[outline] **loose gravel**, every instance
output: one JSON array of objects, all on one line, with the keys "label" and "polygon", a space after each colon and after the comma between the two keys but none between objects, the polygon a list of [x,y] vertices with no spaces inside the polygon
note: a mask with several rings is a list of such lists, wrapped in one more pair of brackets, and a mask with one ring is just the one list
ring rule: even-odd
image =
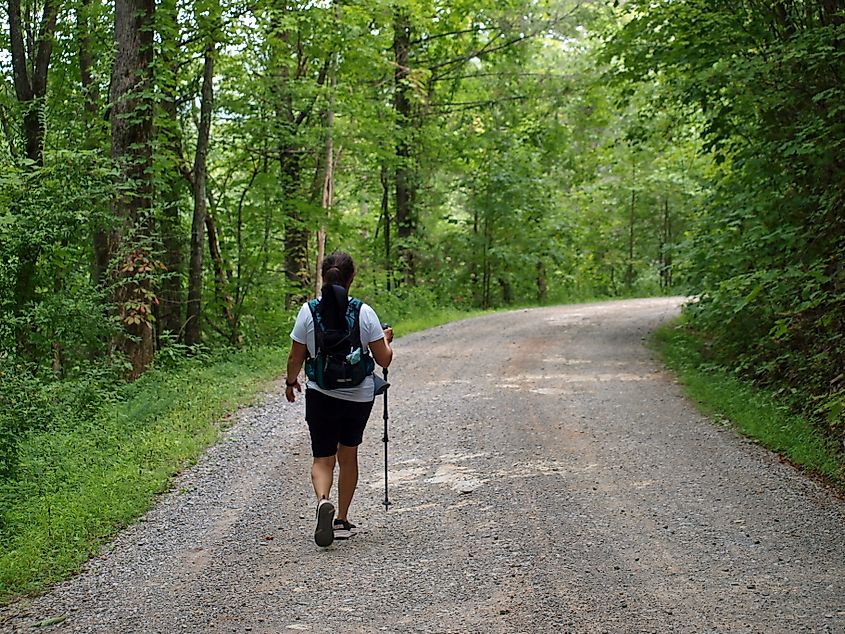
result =
[{"label": "loose gravel", "polygon": [[258,406],[240,411],[219,443],[180,477],[149,513],[123,533],[80,574],[45,595],[0,610],[0,631],[32,632],[32,625],[64,619],[37,631],[130,633],[223,632],[718,632],[845,632],[845,502],[732,430],[710,423],[682,396],[673,377],[654,360],[644,341],[657,324],[677,313],[680,299],[648,299],[526,310],[458,322],[398,339],[390,393],[390,511],[383,509],[381,402],[374,409],[361,451],[361,480],[350,518],[367,530],[325,550],[313,544],[314,501],[309,479],[310,454],[302,399],[289,406],[279,390]]}]

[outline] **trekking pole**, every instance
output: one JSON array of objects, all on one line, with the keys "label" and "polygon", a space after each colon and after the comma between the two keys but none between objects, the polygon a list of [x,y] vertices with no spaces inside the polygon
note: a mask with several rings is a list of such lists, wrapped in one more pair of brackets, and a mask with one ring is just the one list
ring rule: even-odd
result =
[{"label": "trekking pole", "polygon": [[[390,503],[388,496],[388,413],[388,389],[384,389],[384,407],[383,411],[384,427],[383,444],[384,442],[384,477],[385,495],[383,503],[387,512]],[[387,382],[388,376],[388,370],[383,367],[383,377],[385,382]]]}]

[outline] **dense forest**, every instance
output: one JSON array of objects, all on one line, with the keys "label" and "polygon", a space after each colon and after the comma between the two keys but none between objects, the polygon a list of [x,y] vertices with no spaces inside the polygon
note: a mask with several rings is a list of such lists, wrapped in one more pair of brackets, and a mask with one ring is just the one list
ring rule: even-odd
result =
[{"label": "dense forest", "polygon": [[5,394],[27,393],[45,383],[118,373],[135,379],[154,363],[157,355],[285,341],[293,305],[320,287],[319,264],[326,249],[347,248],[361,263],[356,290],[376,305],[488,307],[566,298],[654,292],[677,285],[676,248],[703,200],[710,157],[699,151],[701,114],[677,106],[655,107],[660,81],[653,78],[613,80],[614,63],[601,62],[605,33],[627,20],[599,3],[537,2],[410,3],[134,2],[14,2],[8,4],[2,71],[2,268],[0,341]]},{"label": "dense forest", "polygon": [[2,350],[42,376],[68,377],[99,362],[126,364],[129,377],[138,377],[158,351],[173,344],[219,346],[271,341],[284,334],[288,308],[319,287],[318,264],[326,248],[346,247],[363,263],[358,286],[368,295],[411,293],[422,301],[484,307],[539,300],[575,289],[584,295],[658,290],[672,286],[674,245],[690,223],[705,159],[696,153],[697,132],[677,109],[642,114],[657,84],[635,85],[632,103],[620,106],[623,93],[606,82],[612,65],[596,64],[600,30],[610,26],[613,15],[587,3],[303,3],[299,5],[232,2],[102,4],[95,2],[11,2],[3,71],[3,309]]},{"label": "dense forest", "polygon": [[15,478],[20,439],[66,423],[56,402],[69,402],[77,415],[119,398],[124,383],[177,358],[285,343],[296,304],[320,288],[320,261],[331,249],[349,250],[360,264],[354,291],[389,316],[438,307],[485,308],[640,294],[676,293],[691,296],[686,318],[716,363],[779,390],[787,402],[810,414],[831,437],[843,437],[845,392],[845,4],[840,0],[676,0],[672,1],[484,0],[332,0],[280,3],[269,0],[9,0],[0,10],[0,426],[0,477]]}]

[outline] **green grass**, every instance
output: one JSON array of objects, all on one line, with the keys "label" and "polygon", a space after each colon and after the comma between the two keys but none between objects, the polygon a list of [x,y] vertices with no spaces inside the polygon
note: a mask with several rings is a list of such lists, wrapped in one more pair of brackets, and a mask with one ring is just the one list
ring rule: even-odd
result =
[{"label": "green grass", "polygon": [[219,435],[221,418],[239,406],[250,402],[284,369],[285,350],[264,348],[230,354],[226,359],[206,362],[194,360],[167,371],[153,370],[126,388],[122,401],[105,404],[93,419],[77,421],[26,437],[20,445],[20,465],[15,481],[0,484],[0,499],[4,508],[0,562],[0,602],[5,603],[19,595],[41,590],[74,572],[112,536],[151,507],[155,494],[167,489],[171,477],[193,461]]},{"label": "green grass", "polygon": [[832,441],[808,419],[794,413],[773,395],[730,373],[709,363],[702,351],[702,344],[693,334],[676,323],[664,326],[655,335],[656,346],[667,365],[677,373],[689,396],[697,402],[705,413],[727,420],[741,433],[780,455],[809,474],[819,476],[845,491],[845,458]]},{"label": "green grass", "polygon": [[419,331],[438,326],[443,324],[487,314],[492,311],[475,310],[471,311],[466,311],[453,308],[443,308],[427,313],[412,317],[406,317],[399,320],[394,324],[390,324],[393,328],[397,338]]}]

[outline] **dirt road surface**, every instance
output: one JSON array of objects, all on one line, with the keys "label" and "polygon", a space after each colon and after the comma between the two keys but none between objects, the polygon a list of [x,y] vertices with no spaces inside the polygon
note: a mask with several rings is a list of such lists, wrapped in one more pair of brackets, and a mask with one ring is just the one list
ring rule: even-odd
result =
[{"label": "dirt road surface", "polygon": [[837,496],[731,430],[709,422],[682,395],[673,377],[656,362],[646,344],[649,332],[677,312],[680,299],[644,299],[519,311],[451,324],[399,339],[391,372],[390,511],[383,510],[381,402],[375,407],[362,449],[362,478],[350,518],[368,530],[323,551],[313,543],[314,501],[308,478],[310,454],[302,400],[289,406],[280,393],[269,395],[262,405],[241,411],[219,444],[182,476],[146,517],[128,529],[80,574],[45,596],[16,604],[0,612],[1,631],[32,632],[31,625],[56,617],[64,621],[37,631],[130,633],[223,632],[714,632],[845,632],[845,505]]}]

